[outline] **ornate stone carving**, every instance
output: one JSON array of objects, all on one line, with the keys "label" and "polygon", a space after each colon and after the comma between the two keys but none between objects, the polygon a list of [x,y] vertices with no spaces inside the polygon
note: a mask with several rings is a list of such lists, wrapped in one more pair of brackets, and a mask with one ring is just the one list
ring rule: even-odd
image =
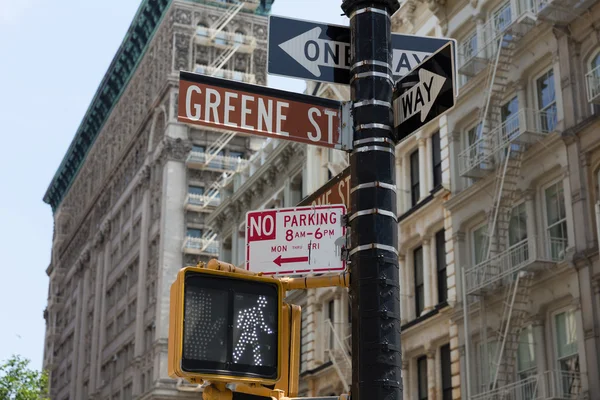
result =
[{"label": "ornate stone carving", "polygon": [[179,161],[184,162],[192,148],[192,146],[190,142],[179,139],[166,138],[163,142],[164,146],[163,148],[163,152],[166,156],[167,160]]},{"label": "ornate stone carving", "polygon": [[176,33],[174,38],[175,42],[174,67],[175,71],[184,70],[189,70],[190,60],[190,38],[187,34],[183,33]]},{"label": "ornate stone carving", "polygon": [[178,9],[175,11],[175,15],[174,19],[175,23],[190,25],[192,22],[192,12],[189,10]]}]

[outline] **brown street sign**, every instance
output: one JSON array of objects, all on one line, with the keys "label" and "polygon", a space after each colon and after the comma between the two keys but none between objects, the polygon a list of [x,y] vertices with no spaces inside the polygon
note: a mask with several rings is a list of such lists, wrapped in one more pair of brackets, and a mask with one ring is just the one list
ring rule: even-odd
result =
[{"label": "brown street sign", "polygon": [[[178,121],[191,124],[281,139],[339,149],[348,148],[342,144],[342,102],[290,92],[182,71],[180,75],[180,84],[178,102]],[[351,123],[346,122],[347,126],[351,127]]]},{"label": "brown street sign", "polygon": [[332,178],[320,188],[309,196],[303,199],[297,206],[316,206],[325,205],[344,204],[349,212],[350,210],[350,167],[348,167],[339,174]]}]

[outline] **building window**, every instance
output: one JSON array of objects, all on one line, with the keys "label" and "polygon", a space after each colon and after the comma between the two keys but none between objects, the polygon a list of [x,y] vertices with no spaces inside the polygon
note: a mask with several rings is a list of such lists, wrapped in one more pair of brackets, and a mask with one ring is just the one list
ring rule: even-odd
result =
[{"label": "building window", "polygon": [[473,256],[474,264],[478,265],[484,261],[487,256],[488,237],[487,234],[487,224],[480,227],[473,231]]},{"label": "building window", "polygon": [[551,132],[555,130],[557,117],[556,112],[556,101],[553,70],[552,69],[537,79],[536,87],[538,103],[540,114],[541,130],[544,132]]},{"label": "building window", "polygon": [[509,245],[512,246],[517,244],[527,239],[527,219],[526,208],[525,203],[522,203],[512,209],[510,218],[509,227]]},{"label": "building window", "polygon": [[200,238],[202,237],[203,231],[200,229],[192,228],[188,228],[187,231],[187,237],[196,238]]},{"label": "building window", "polygon": [[567,246],[568,238],[567,233],[566,212],[564,198],[564,190],[562,182],[558,182],[545,189],[546,218],[547,230],[547,236],[549,240],[549,248],[551,259],[557,261],[564,259],[564,253]]},{"label": "building window", "polygon": [[577,348],[576,316],[574,311],[572,310],[555,315],[557,349],[557,363],[560,370],[567,372],[579,372],[579,360]]},{"label": "building window", "polygon": [[220,150],[212,159],[209,164],[210,169],[211,168],[218,169],[223,169],[224,167],[224,162],[223,158],[224,154],[224,150]]},{"label": "building window", "polygon": [[494,27],[495,31],[494,34],[498,34],[502,32],[509,26],[512,21],[511,5],[510,2],[507,2],[499,8],[493,13]]},{"label": "building window", "polygon": [[440,135],[439,131],[432,135],[432,153],[433,175],[433,188],[435,189],[442,185],[442,175],[441,144]]},{"label": "building window", "polygon": [[443,229],[437,232],[435,236],[436,256],[437,273],[438,295],[438,303],[446,302],[447,298],[447,280],[445,240],[445,230]]},{"label": "building window", "polygon": [[244,155],[244,153],[242,152],[234,151],[230,151],[229,154],[229,156],[235,159],[243,159]]},{"label": "building window", "polygon": [[423,247],[419,247],[413,251],[414,263],[414,274],[415,296],[415,303],[416,317],[418,318],[424,310],[424,279],[423,256]]},{"label": "building window", "polygon": [[420,195],[419,167],[419,155],[417,150],[410,155],[410,169],[411,191],[411,205],[414,206],[418,203]]},{"label": "building window", "polygon": [[[524,380],[536,374],[535,344],[532,325],[529,325],[520,331],[517,356],[517,374],[519,380]],[[535,391],[535,386],[530,388],[523,388],[522,394],[523,394],[522,398],[534,398]]]},{"label": "building window", "polygon": [[427,375],[427,360],[426,356],[422,356],[417,359],[417,367],[418,389],[418,400],[428,400]]},{"label": "building window", "polygon": [[452,383],[451,364],[450,345],[446,344],[440,348],[441,367],[442,391],[442,400],[452,400]]},{"label": "building window", "polygon": [[204,146],[194,145],[192,147],[192,152],[197,153],[205,153],[205,148]]},{"label": "building window", "polygon": [[204,193],[204,187],[198,186],[192,186],[190,185],[188,189],[188,193],[194,195],[203,195]]},{"label": "building window", "polygon": [[502,130],[501,135],[502,140],[508,140],[513,139],[519,136],[520,131],[520,127],[518,113],[519,104],[518,103],[518,99],[516,96],[500,107],[502,108],[500,110],[502,126],[501,127]]},{"label": "building window", "polygon": [[[496,375],[496,372],[498,364],[496,359],[498,342],[494,340],[495,341],[488,341],[487,347],[482,343],[480,343],[479,348],[480,365],[481,377],[481,392],[489,391],[491,388]],[[487,354],[487,360],[483,357]],[[485,367],[487,361],[487,368]]]},{"label": "building window", "polygon": [[328,309],[327,307],[328,314],[328,318],[331,324],[331,328],[329,336],[329,349],[333,349],[335,344],[334,341],[334,335],[333,328],[335,328],[335,315],[334,300],[330,300],[328,303]]},{"label": "building window", "polygon": [[472,58],[477,54],[478,50],[478,46],[477,33],[474,29],[461,43],[462,54],[463,60],[462,59],[463,64]]}]

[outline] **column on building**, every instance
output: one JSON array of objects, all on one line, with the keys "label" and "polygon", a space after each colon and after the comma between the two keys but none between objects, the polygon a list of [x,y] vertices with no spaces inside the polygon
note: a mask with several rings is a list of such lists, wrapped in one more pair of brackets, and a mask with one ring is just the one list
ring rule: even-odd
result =
[{"label": "column on building", "polygon": [[91,269],[91,259],[88,263],[89,251],[88,253],[84,258],[84,262],[82,263],[83,273],[82,287],[79,292],[81,296],[79,302],[81,305],[78,311],[79,316],[77,320],[80,321],[80,329],[78,337],[78,347],[76,364],[72,368],[77,371],[74,375],[76,380],[76,391],[70,393],[75,393],[76,398],[83,398],[83,383],[86,377],[83,374],[86,362],[85,356],[86,352],[86,346],[89,346],[86,340],[86,336],[88,331],[88,324],[92,323],[88,319],[88,308],[90,276],[93,271]]},{"label": "column on building", "polygon": [[402,369],[403,391],[403,400],[409,400],[411,399],[410,394],[411,393],[410,388],[410,384],[409,365],[410,365],[409,361],[403,359],[402,364]]},{"label": "column on building", "polygon": [[530,189],[525,192],[526,223],[526,227],[528,244],[528,250],[529,258],[533,260],[543,258],[543,254],[541,250],[544,248],[542,243],[536,237],[536,230],[535,205],[535,194],[534,190]]},{"label": "column on building", "polygon": [[432,154],[432,136],[430,135],[424,140],[426,141],[425,163],[420,163],[420,169],[425,169],[426,176],[425,187],[427,196],[433,188],[433,176],[432,159],[433,161]]},{"label": "column on building", "polygon": [[436,397],[436,353],[437,353],[436,349],[429,348],[426,353],[427,359],[427,385],[428,399],[435,399]]},{"label": "column on building", "polygon": [[403,188],[404,188],[403,169],[403,159],[402,154],[396,151],[395,171],[397,190],[397,211],[400,216],[403,213],[405,208],[405,198]]},{"label": "column on building", "polygon": [[413,249],[407,251],[405,263],[407,293],[404,297],[406,300],[407,310],[406,319],[410,321],[417,318],[415,304],[414,296],[415,292],[414,283],[415,276],[414,275],[414,257]]},{"label": "column on building", "polygon": [[428,194],[427,184],[428,178],[428,168],[426,160],[426,139],[421,137],[417,139],[418,147],[419,169],[419,180],[420,196],[419,201],[422,201]]},{"label": "column on building", "polygon": [[429,311],[433,308],[432,295],[432,285],[431,262],[431,251],[430,244],[431,242],[429,238],[425,238],[422,242],[423,254],[423,262],[424,290],[424,307],[423,314]]},{"label": "column on building", "polygon": [[[341,291],[336,288],[334,296],[334,319],[331,323],[340,342],[343,340],[343,334],[341,312]],[[334,336],[334,348],[338,349],[339,345],[338,340]]]},{"label": "column on building", "polygon": [[[481,12],[475,15],[476,23],[477,48],[475,50],[476,54],[481,50],[483,50],[483,46],[486,42],[484,27],[486,17],[484,13]],[[485,57],[485,54],[481,54],[482,57]]]},{"label": "column on building", "polygon": [[401,190],[399,195],[403,200],[403,209],[399,210],[399,214],[402,214],[409,210],[412,206],[411,201],[411,190],[410,167],[410,155],[408,154],[402,158],[401,185]]},{"label": "column on building", "polygon": [[399,254],[398,259],[399,264],[400,288],[401,294],[400,298],[401,314],[401,325],[405,325],[408,321],[409,313],[409,285],[406,258],[404,254]]},{"label": "column on building", "polygon": [[74,268],[76,270],[72,281],[77,282],[75,293],[75,311],[74,315],[75,325],[73,337],[73,352],[69,355],[71,358],[71,374],[69,388],[69,392],[77,396],[78,380],[78,368],[80,368],[79,361],[81,353],[83,349],[81,345],[82,341],[82,331],[84,327],[82,319],[82,315],[83,305],[87,303],[83,297],[83,279],[81,279],[81,269],[83,268],[81,260],[78,260]]},{"label": "column on building", "polygon": [[144,349],[144,310],[148,300],[145,298],[146,292],[146,280],[149,257],[149,241],[150,219],[150,205],[149,176],[144,175],[141,183],[143,190],[141,208],[142,206],[141,223],[141,234],[139,247],[140,251],[138,265],[137,300],[136,305],[135,331],[134,352],[134,363],[136,371],[134,377],[132,390],[134,395],[140,395],[143,391],[141,379],[141,361]]},{"label": "column on building", "polygon": [[437,243],[435,234],[432,235],[433,243],[430,247],[430,266],[425,268],[428,268],[431,278],[430,277],[431,291],[430,293],[431,297],[431,303],[433,307],[439,303],[438,288],[437,263]]},{"label": "column on building", "polygon": [[544,324],[544,320],[542,315],[536,315],[536,318],[532,321],[532,325],[535,349],[534,347],[537,373],[539,374],[543,373],[549,369],[547,364],[545,348],[546,340],[545,342]]},{"label": "column on building", "polygon": [[153,356],[154,364],[152,370],[152,376],[148,377],[152,382],[167,375],[168,366],[167,347],[162,345],[168,337],[169,319],[169,307],[170,287],[175,276],[184,265],[182,248],[186,227],[185,214],[182,209],[187,193],[187,172],[185,162],[190,146],[185,140],[175,140],[187,134],[187,127],[179,125],[171,125],[167,130],[167,139],[170,143],[163,151],[162,158],[162,191],[160,229],[160,246],[158,264],[157,289],[157,302],[155,324],[155,340],[161,343],[160,350]]},{"label": "column on building", "polygon": [[96,259],[92,258],[91,262],[95,262],[96,266],[95,271],[95,291],[93,320],[92,331],[90,374],[89,393],[93,393],[97,386],[98,380],[98,372],[101,366],[101,359],[99,355],[99,348],[101,348],[102,316],[102,304],[104,285],[105,258],[107,254],[108,241],[106,239],[108,226],[106,223],[101,226],[99,231],[94,240]]}]

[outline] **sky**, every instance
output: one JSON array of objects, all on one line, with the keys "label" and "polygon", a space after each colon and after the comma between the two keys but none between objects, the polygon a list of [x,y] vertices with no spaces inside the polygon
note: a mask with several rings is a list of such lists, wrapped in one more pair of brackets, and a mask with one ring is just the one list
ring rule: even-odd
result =
[{"label": "sky", "polygon": [[[45,272],[50,260],[53,224],[51,208],[41,200],[73,137],[96,90],[124,36],[141,0],[63,0],[55,2],[44,0],[0,0],[0,136],[2,140],[0,150],[0,275],[0,362],[17,353],[31,360],[31,368],[42,368],[45,325],[43,314],[48,294],[48,278]],[[271,14],[307,20],[347,25],[349,20],[341,15],[340,0],[275,0]],[[302,93],[306,85],[302,80],[269,76],[269,86]]]}]

